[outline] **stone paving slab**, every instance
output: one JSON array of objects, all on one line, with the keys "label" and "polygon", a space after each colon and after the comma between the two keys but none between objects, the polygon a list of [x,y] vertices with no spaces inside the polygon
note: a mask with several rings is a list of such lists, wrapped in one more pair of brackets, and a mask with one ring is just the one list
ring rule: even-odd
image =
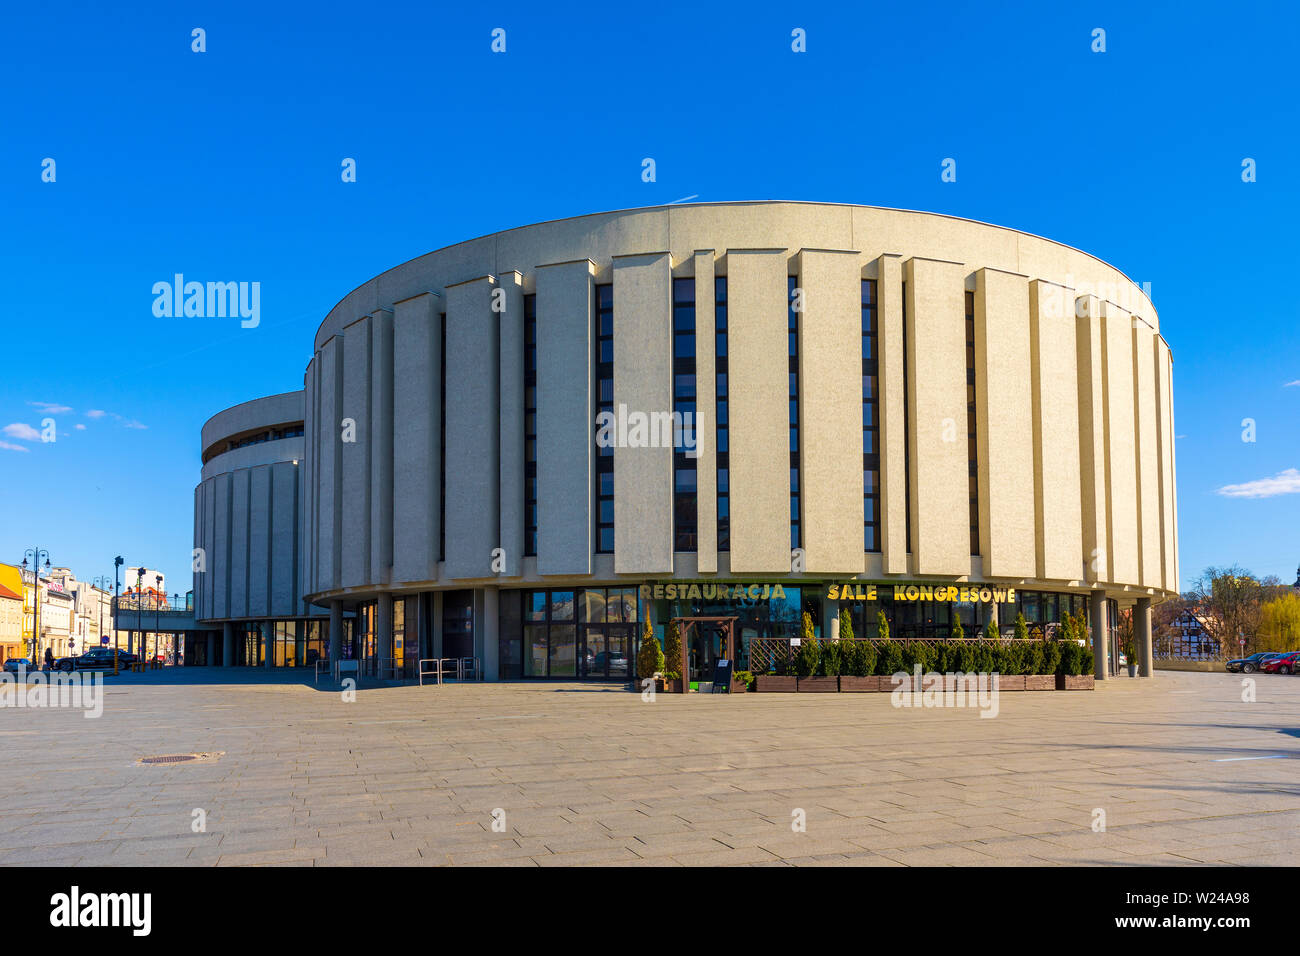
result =
[{"label": "stone paving slab", "polygon": [[[350,704],[331,688],[290,673],[195,668],[110,679],[102,718],[88,722],[79,711],[0,707],[0,741],[11,772],[0,812],[0,865],[244,866],[249,865],[796,865],[800,866],[1293,865],[1300,861],[1300,678],[1260,675],[1256,703],[1242,703],[1240,676],[1159,671],[1151,680],[1114,679],[1092,693],[1003,694],[996,719],[980,718],[977,709],[895,709],[886,695],[661,695],[651,704],[619,687],[528,683],[362,688]],[[189,764],[141,766],[144,755],[220,751],[216,759]],[[206,831],[192,831],[195,809],[206,811]],[[1098,809],[1105,813],[1105,831],[1092,829]],[[801,809],[805,829],[791,828]]]}]

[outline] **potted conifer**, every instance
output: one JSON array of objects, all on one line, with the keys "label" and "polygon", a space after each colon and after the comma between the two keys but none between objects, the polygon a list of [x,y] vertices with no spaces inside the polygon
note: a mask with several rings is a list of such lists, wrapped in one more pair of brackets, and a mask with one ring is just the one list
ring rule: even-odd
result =
[{"label": "potted conifer", "polygon": [[663,651],[664,657],[664,664],[665,692],[672,693],[684,693],[687,685],[684,673],[683,649],[678,628],[676,622],[669,622],[665,630],[665,638]]},{"label": "potted conifer", "polygon": [[[828,675],[824,672],[822,666],[824,654],[816,638],[810,613],[804,612],[802,618],[800,648],[795,660],[795,667],[797,678],[797,691],[802,692],[838,692],[838,674]],[[837,665],[831,662],[832,668]]]},{"label": "potted conifer", "polygon": [[641,689],[643,680],[649,678],[654,680],[657,693],[665,691],[663,675],[665,656],[657,638],[653,635],[653,626],[647,621],[644,626],[641,641],[636,660],[637,678],[633,683],[633,690]]},{"label": "potted conifer", "polygon": [[839,638],[841,646],[841,671],[839,681],[840,692],[874,692],[880,690],[880,678],[874,674],[876,654],[874,646],[868,639],[855,640],[851,612],[846,608],[840,612]]}]

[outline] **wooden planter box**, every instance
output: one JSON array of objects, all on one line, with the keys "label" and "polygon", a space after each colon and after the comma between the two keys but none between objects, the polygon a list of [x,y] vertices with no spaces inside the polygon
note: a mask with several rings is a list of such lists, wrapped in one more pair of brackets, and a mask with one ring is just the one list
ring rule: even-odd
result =
[{"label": "wooden planter box", "polygon": [[1056,675],[1056,690],[1085,690],[1090,691],[1095,689],[1095,675]]},{"label": "wooden planter box", "polygon": [[792,693],[797,691],[797,677],[789,675],[755,675],[755,692],[787,692]]},{"label": "wooden planter box", "polygon": [[797,677],[797,692],[822,692],[837,693],[839,689],[839,677],[819,676],[821,677]]},{"label": "wooden planter box", "polygon": [[747,681],[733,677],[731,685],[731,693],[748,693],[748,685]]},{"label": "wooden planter box", "polygon": [[[999,691],[1023,691],[1027,690],[1027,683],[1030,678],[1025,675],[1011,675],[999,674],[997,684]],[[988,678],[990,688],[992,685],[992,677]],[[1047,675],[1048,680],[1052,681],[1052,675]],[[1046,689],[1052,689],[1050,686]]]},{"label": "wooden planter box", "polygon": [[681,694],[686,692],[686,684],[685,679],[668,680],[664,681],[664,687],[662,692],[669,693]]},{"label": "wooden planter box", "polygon": [[863,676],[852,676],[842,675],[839,679],[839,692],[881,692],[883,678],[875,675]]},{"label": "wooden planter box", "polygon": [[1026,675],[1024,678],[1026,691],[1048,691],[1055,690],[1057,686],[1057,675],[1049,674],[1043,675]]}]

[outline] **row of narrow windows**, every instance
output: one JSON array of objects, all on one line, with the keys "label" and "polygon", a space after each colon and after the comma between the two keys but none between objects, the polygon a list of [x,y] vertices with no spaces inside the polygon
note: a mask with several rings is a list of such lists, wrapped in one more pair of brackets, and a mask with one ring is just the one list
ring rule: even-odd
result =
[{"label": "row of narrow windows", "polygon": [[[698,551],[698,459],[687,452],[698,438],[686,436],[685,429],[696,427],[699,400],[696,360],[697,308],[694,277],[672,279],[672,363],[674,423],[673,482],[674,551],[692,553]],[[863,542],[865,552],[881,551],[879,317],[876,279],[861,279],[862,464],[864,517]],[[730,524],[727,278],[718,275],[713,290],[715,454],[716,482],[716,545],[718,552],[729,552]],[[524,295],[524,552],[536,557],[538,540],[537,444],[537,323],[536,294]],[[788,373],[790,501],[790,548],[801,548],[801,494],[799,436],[799,326],[800,316],[798,276],[788,276]],[[613,412],[614,297],[612,284],[600,284],[594,288],[594,366],[596,411]],[[979,554],[978,461],[976,423],[974,295],[965,293],[966,371],[970,533],[970,553]],[[615,545],[613,448],[594,441],[595,552],[612,554]],[[446,333],[444,313],[440,354],[440,560],[445,559],[446,443]],[[902,284],[904,428],[908,420],[906,281]],[[906,548],[911,552],[911,484],[905,482]],[[910,472],[910,436],[905,441],[905,474]]]}]

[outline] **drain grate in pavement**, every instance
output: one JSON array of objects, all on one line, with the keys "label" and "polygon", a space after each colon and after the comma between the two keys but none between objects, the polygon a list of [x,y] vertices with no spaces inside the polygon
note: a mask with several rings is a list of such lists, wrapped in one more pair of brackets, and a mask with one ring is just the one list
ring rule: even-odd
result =
[{"label": "drain grate in pavement", "polygon": [[139,763],[149,765],[163,765],[176,764],[215,758],[220,755],[215,753],[189,753],[185,754],[157,755],[140,758]]}]

